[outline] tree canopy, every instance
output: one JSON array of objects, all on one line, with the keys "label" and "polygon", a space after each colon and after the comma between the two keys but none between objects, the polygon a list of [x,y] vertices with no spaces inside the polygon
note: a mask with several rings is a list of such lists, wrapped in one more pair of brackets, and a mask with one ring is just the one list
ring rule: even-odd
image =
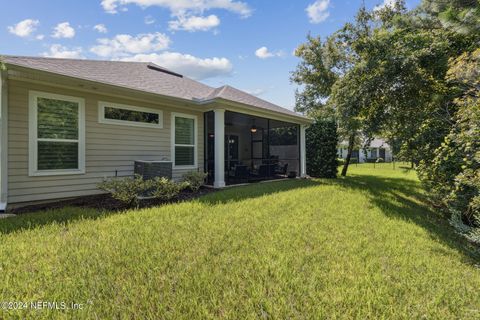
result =
[{"label": "tree canopy", "polygon": [[[382,9],[369,11],[361,7],[353,23],[347,23],[340,29],[324,40],[311,35],[307,36],[307,42],[299,46],[295,53],[301,60],[291,79],[303,87],[297,94],[297,110],[314,117],[332,117],[337,122],[341,139],[349,141],[349,155],[359,134],[365,137],[381,136],[386,138],[394,148],[396,156],[417,164],[419,175],[427,189],[439,205],[461,217],[460,221],[471,227],[480,227],[479,165],[478,106],[480,86],[480,0],[424,0],[415,10],[407,11],[402,0]],[[348,155],[342,174],[346,174],[349,161]]]}]

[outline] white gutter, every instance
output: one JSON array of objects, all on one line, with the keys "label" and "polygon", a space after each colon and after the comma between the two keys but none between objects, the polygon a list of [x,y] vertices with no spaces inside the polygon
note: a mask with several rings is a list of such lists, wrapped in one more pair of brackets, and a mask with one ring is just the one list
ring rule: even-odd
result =
[{"label": "white gutter", "polygon": [[[230,111],[244,113],[251,115],[283,121],[309,125],[313,123],[313,120],[303,116],[299,114],[298,115],[294,114],[285,113],[264,108],[262,108],[222,98],[216,98],[208,100],[199,100],[195,102],[200,105],[204,105],[208,107],[213,104],[217,104],[223,108]],[[213,110],[216,108],[214,107],[209,110]],[[229,105],[232,108],[228,108]]]},{"label": "white gutter", "polygon": [[0,212],[5,212],[7,208],[7,196],[8,180],[7,182],[8,174],[8,105],[8,98],[7,75],[7,71],[0,71]]}]

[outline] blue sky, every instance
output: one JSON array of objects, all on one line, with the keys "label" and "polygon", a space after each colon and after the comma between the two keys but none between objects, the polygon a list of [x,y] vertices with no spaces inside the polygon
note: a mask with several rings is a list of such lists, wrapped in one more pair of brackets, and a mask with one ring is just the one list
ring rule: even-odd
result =
[{"label": "blue sky", "polygon": [[[152,61],[215,87],[228,84],[290,109],[294,107],[294,93],[296,86],[289,82],[290,73],[300,61],[291,54],[297,46],[304,41],[307,34],[327,36],[352,19],[361,4],[361,0],[342,1],[336,0],[255,1],[251,0],[88,0],[79,1],[69,0],[16,0],[4,3],[0,28],[0,54],[117,60]],[[395,0],[364,0],[368,8],[388,4]],[[407,0],[407,6],[413,9],[421,0]]]}]

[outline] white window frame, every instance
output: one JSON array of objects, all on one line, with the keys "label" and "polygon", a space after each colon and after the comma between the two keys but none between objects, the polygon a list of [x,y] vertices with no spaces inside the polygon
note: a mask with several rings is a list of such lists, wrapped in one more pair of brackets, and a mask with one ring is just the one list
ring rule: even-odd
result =
[{"label": "white window frame", "polygon": [[[198,120],[196,115],[177,113],[172,112],[171,115],[171,155],[173,166],[173,168],[178,169],[197,169],[198,167],[197,159],[198,141]],[[175,117],[194,119],[194,145],[179,144],[175,144]],[[175,146],[184,147],[194,147],[194,165],[175,165]]]},{"label": "white window frame", "polygon": [[[47,176],[62,175],[85,174],[85,100],[82,98],[43,92],[35,91],[29,91],[29,176]],[[38,115],[38,98],[42,98],[60,100],[71,102],[78,103],[78,139],[38,139],[38,125],[37,121]],[[38,141],[65,142],[78,142],[78,169],[72,169],[38,170]]]},{"label": "white window frame", "polygon": [[[122,125],[128,126],[141,127],[161,129],[163,128],[163,110],[140,107],[109,102],[99,101],[98,104],[98,119],[99,123],[105,124]],[[138,122],[125,120],[118,120],[105,118],[105,107],[135,111],[157,114],[159,119],[159,124]]]}]

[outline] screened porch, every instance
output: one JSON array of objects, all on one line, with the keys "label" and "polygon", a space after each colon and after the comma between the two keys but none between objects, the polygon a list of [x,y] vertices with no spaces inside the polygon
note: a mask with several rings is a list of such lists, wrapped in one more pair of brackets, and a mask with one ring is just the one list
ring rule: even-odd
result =
[{"label": "screened porch", "polygon": [[[208,174],[207,183],[221,188],[221,182],[227,185],[256,182],[266,180],[284,179],[288,177],[293,178],[301,175],[301,126],[298,124],[228,111],[223,111],[223,121],[222,122],[217,110],[205,113],[205,157],[204,162],[205,170]],[[216,148],[216,144],[220,144],[224,148]],[[216,123],[220,123],[221,127],[215,128]]]}]

